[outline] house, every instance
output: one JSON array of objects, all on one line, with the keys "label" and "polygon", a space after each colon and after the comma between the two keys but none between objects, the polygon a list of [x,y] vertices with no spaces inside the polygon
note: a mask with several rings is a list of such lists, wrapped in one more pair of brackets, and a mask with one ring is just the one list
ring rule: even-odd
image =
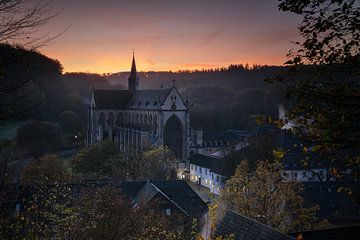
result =
[{"label": "house", "polygon": [[360,223],[360,206],[356,198],[357,198],[356,193],[360,193],[360,183],[355,181],[330,181],[326,182],[304,182],[303,185],[304,191],[301,193],[304,199],[305,204],[311,206],[318,205],[320,209],[317,213],[317,217],[321,219],[326,219],[335,226],[353,225]]},{"label": "house", "polygon": [[273,125],[266,124],[264,125],[259,125],[254,136],[264,136],[266,135],[272,138],[275,143],[275,147],[285,152],[284,156],[281,160],[284,166],[283,176],[285,181],[302,182],[314,182],[333,181],[340,180],[332,175],[330,169],[334,167],[338,168],[342,173],[341,180],[352,180],[352,171],[346,168],[346,166],[340,158],[334,163],[324,156],[314,152],[312,148],[313,144],[304,142],[289,131],[285,129],[280,129]]},{"label": "house", "polygon": [[345,240],[358,240],[360,235],[360,225],[356,225],[352,226],[345,226],[326,229],[318,230],[312,230],[293,233],[288,234],[294,237],[298,237],[299,239],[308,240],[340,240],[338,239]]},{"label": "house", "polygon": [[147,204],[154,202],[158,203],[157,208],[161,210],[164,214],[169,215],[176,213],[180,214],[192,221],[193,217],[200,220],[207,211],[207,205],[185,181],[181,180],[165,180],[163,181],[151,181],[129,182],[122,182],[119,186],[122,190],[130,199],[134,205]]},{"label": "house", "polygon": [[220,220],[217,226],[215,234],[216,237],[225,236],[233,234],[236,240],[296,240],[292,237],[273,229],[266,225],[244,216],[236,213],[228,209],[224,217]]},{"label": "house", "polygon": [[[109,181],[85,182],[73,184],[66,184],[65,186],[71,190],[74,197],[78,197],[84,188],[96,188],[113,187],[117,189],[127,197],[134,207],[136,207],[141,204],[148,204],[155,209],[167,215],[171,215],[177,213],[181,214],[190,224],[195,217],[200,221],[207,212],[208,206],[187,183],[185,180],[165,180],[163,181],[131,181],[127,182],[119,181]],[[22,209],[23,199],[30,199],[33,194],[39,191],[42,191],[42,186],[28,185],[26,186],[21,186],[15,191],[11,199],[8,199],[7,208],[11,214]]]},{"label": "house", "polygon": [[215,131],[205,131],[201,129],[191,129],[190,134],[190,154],[196,154],[194,153],[200,154],[222,158],[229,154],[242,148],[246,146],[248,138],[251,134],[250,132],[246,131],[237,130]]},{"label": "house", "polygon": [[219,194],[223,184],[223,180],[225,176],[225,169],[224,160],[219,158],[214,157],[200,154],[192,154],[190,158],[190,181],[210,189],[210,193],[211,192],[215,194]]}]

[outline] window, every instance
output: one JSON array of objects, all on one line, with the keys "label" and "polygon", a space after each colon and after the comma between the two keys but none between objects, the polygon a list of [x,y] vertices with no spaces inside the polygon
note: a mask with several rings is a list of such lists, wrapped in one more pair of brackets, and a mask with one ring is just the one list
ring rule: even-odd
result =
[{"label": "window", "polygon": [[216,176],[216,181],[219,182],[219,175]]},{"label": "window", "polygon": [[208,173],[207,169],[205,169],[205,175],[209,174]]},{"label": "window", "polygon": [[197,166],[195,164],[195,171],[197,171]]},{"label": "window", "polygon": [[214,179],[214,174],[212,172],[211,177],[213,181]]},{"label": "window", "polygon": [[166,209],[166,214],[167,216],[171,216],[171,209],[169,208]]}]

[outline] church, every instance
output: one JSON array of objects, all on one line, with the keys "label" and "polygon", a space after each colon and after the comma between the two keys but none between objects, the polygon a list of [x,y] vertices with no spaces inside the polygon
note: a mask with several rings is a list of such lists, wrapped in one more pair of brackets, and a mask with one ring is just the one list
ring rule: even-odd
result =
[{"label": "church", "polygon": [[87,146],[108,139],[115,142],[122,153],[129,157],[136,156],[149,147],[167,146],[181,163],[179,168],[186,168],[188,164],[189,154],[190,128],[188,104],[182,97],[176,87],[174,81],[171,87],[155,89],[140,89],[140,83],[136,68],[135,57],[133,53],[131,70],[128,80],[128,90],[116,90],[92,89],[92,92],[88,116]]}]

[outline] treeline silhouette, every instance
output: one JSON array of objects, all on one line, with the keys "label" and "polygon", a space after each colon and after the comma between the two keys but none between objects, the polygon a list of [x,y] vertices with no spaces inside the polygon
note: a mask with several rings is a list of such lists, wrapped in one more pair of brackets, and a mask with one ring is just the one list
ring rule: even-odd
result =
[{"label": "treeline silhouette", "polygon": [[[251,67],[247,64],[231,65],[226,68],[219,68],[190,71],[185,70],[174,72],[139,72],[140,84],[140,89],[167,87],[172,86],[174,82],[184,99],[188,99],[191,112],[191,126],[211,130],[238,129],[253,129],[255,125],[254,116],[258,114],[267,114],[275,116],[277,112],[277,106],[282,101],[279,97],[282,91],[278,86],[264,81],[265,78],[274,76],[284,69],[283,67],[255,65]],[[60,114],[66,111],[72,111],[83,117],[82,118],[85,125],[87,120],[86,115],[88,101],[92,87],[106,89],[126,89],[129,72],[121,72],[112,74],[76,73],[64,73],[60,62],[49,58],[35,51],[28,51],[19,47],[14,47],[7,45],[0,45],[1,67],[3,72],[2,78],[8,81],[17,82],[28,82],[15,91],[6,93],[6,99],[10,99],[25,95],[22,100],[15,104],[13,111],[19,113],[12,116],[14,120],[33,118],[38,120],[57,121]],[[31,107],[34,103],[38,103],[35,107]],[[2,64],[6,62],[11,62],[11,64]]]}]

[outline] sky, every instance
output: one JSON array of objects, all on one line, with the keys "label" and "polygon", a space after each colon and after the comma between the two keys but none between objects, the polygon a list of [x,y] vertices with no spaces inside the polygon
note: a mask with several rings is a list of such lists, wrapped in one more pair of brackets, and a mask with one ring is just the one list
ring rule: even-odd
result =
[{"label": "sky", "polygon": [[129,71],[134,48],[138,71],[175,71],[183,69],[192,70],[196,69],[220,67],[243,63],[267,65],[282,65],[286,60],[286,55],[290,49],[295,47],[292,41],[296,41],[300,38],[297,27],[301,19],[297,16],[279,11],[277,6],[278,0],[53,0],[54,9],[59,12],[58,16],[45,26],[41,31],[51,34],[64,33],[49,45],[39,50],[44,54],[61,62],[65,72],[83,72],[106,73],[125,71]]}]

